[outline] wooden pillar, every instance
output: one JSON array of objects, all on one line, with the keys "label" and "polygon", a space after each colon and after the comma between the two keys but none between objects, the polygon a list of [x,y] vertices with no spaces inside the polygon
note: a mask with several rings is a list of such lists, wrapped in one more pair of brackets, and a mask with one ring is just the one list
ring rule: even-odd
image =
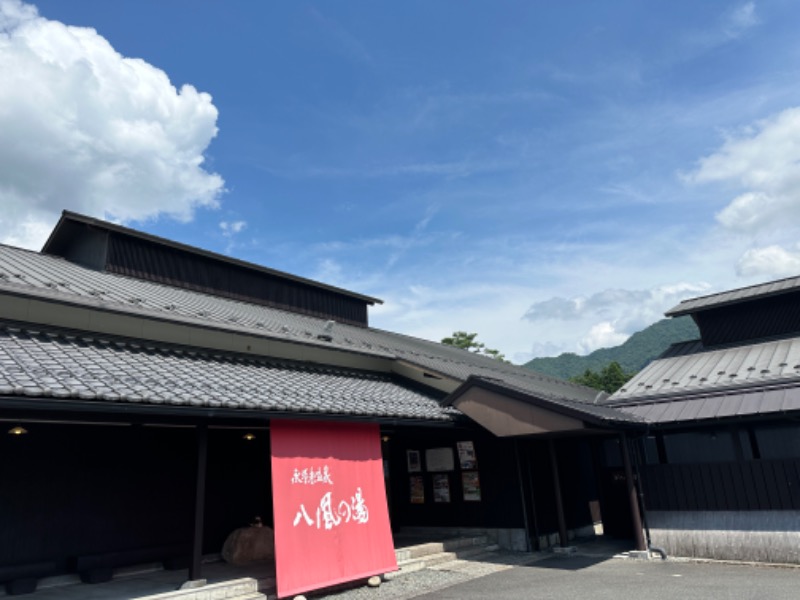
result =
[{"label": "wooden pillar", "polygon": [[533,548],[531,543],[527,508],[521,464],[518,439],[513,441],[515,454],[518,478],[518,483],[520,491],[520,497],[522,508],[522,512],[525,535],[526,543],[526,551],[530,552]]},{"label": "wooden pillar", "polygon": [[196,427],[197,459],[196,488],[192,558],[189,572],[189,581],[201,580],[202,576],[201,569],[203,544],[206,482],[208,435],[207,424],[201,424]]},{"label": "wooden pillar", "polygon": [[553,483],[558,520],[560,547],[568,547],[568,538],[562,498],[560,480],[554,441],[553,439],[548,439],[548,445],[552,472],[553,474]]},{"label": "wooden pillar", "polygon": [[527,454],[527,458],[525,462],[528,485],[528,489],[530,494],[531,518],[532,532],[533,535],[532,550],[541,550],[540,538],[540,534],[538,522],[536,503],[536,495],[534,487],[534,482],[531,464],[531,450],[529,449]]},{"label": "wooden pillar", "polygon": [[636,484],[634,480],[632,471],[627,437],[624,432],[620,434],[620,444],[626,481],[627,493],[629,499],[636,550],[643,551],[647,549],[644,538],[643,531],[643,527],[636,490]]}]

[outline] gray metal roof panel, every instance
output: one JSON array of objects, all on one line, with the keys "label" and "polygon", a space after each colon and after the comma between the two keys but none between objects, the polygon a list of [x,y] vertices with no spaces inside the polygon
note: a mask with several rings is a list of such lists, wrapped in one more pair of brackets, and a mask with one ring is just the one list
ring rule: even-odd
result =
[{"label": "gray metal roof panel", "polygon": [[800,290],[800,277],[791,277],[784,279],[703,296],[685,300],[665,313],[666,316],[674,317],[691,314],[699,311],[775,295]]},{"label": "gray metal roof panel", "polygon": [[272,338],[404,360],[419,367],[462,381],[472,375],[495,378],[537,397],[549,400],[595,404],[597,392],[588,388],[456,348],[391,332],[336,323],[330,342],[317,341],[327,320],[118,275],[90,270],[59,258],[8,246],[0,245],[0,289],[16,293],[42,295],[54,300],[141,316],[160,318]]},{"label": "gray metal roof panel", "polygon": [[688,342],[675,345],[660,358],[652,362],[606,401],[612,405],[651,397],[666,396],[701,391],[719,390],[728,388],[755,387],[778,383],[793,382],[800,384],[800,336],[784,339],[764,341],[746,345],[707,349],[697,342]]},{"label": "gray metal roof panel", "polygon": [[774,415],[800,411],[800,386],[774,389],[763,389],[677,398],[669,400],[656,400],[616,407],[622,411],[651,424],[664,424],[747,416]]},{"label": "gray metal roof panel", "polygon": [[741,345],[707,349],[698,341],[677,344],[645,368],[616,393],[606,400],[605,404],[654,424],[674,423],[731,417],[773,414],[800,410],[800,336]]}]

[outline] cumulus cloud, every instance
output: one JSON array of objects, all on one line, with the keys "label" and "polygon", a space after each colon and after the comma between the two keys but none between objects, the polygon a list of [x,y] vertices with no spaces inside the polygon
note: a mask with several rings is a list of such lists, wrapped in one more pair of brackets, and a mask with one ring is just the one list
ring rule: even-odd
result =
[{"label": "cumulus cloud", "polygon": [[717,215],[717,221],[727,229],[752,234],[783,231],[800,226],[800,106],[786,110],[744,130],[740,135],[730,137],[717,152],[700,160],[698,168],[687,177],[689,181],[700,183],[714,182],[725,184],[741,191]]},{"label": "cumulus cloud", "polygon": [[219,223],[219,225],[223,236],[230,238],[239,233],[245,229],[247,224],[245,221],[235,221],[231,222],[223,221]]},{"label": "cumulus cloud", "polygon": [[716,215],[717,222],[726,230],[745,236],[755,247],[742,254],[736,266],[737,274],[744,277],[796,275],[800,270],[797,250],[786,246],[786,241],[795,239],[800,222],[800,106],[783,111],[730,136],[716,152],[700,160],[697,169],[686,177],[692,183],[717,183],[735,191],[733,197]]},{"label": "cumulus cloud", "polygon": [[570,298],[556,297],[535,303],[529,307],[523,318],[530,321],[553,320],[565,321],[599,317],[610,318],[616,322],[628,321],[634,326],[650,324],[661,317],[665,311],[685,298],[705,291],[708,287],[704,284],[680,283],[675,285],[666,285],[646,290],[606,289],[587,297],[582,296]]},{"label": "cumulus cloud", "polygon": [[628,338],[630,334],[618,332],[613,323],[606,321],[593,325],[588,334],[578,342],[578,346],[582,354],[587,354],[597,349],[617,346],[625,342]]},{"label": "cumulus cloud", "polygon": [[531,305],[522,318],[542,326],[569,322],[569,330],[586,332],[577,340],[577,352],[587,353],[599,348],[620,345],[633,333],[663,318],[664,312],[684,299],[707,292],[709,286],[705,284],[679,283],[642,290],[611,289],[603,290],[587,297],[554,297]]},{"label": "cumulus cloud", "polygon": [[737,263],[737,273],[741,276],[766,276],[773,277],[795,276],[800,274],[800,248],[790,251],[776,245],[772,245],[767,247],[750,249],[744,253]]},{"label": "cumulus cloud", "polygon": [[221,177],[204,169],[204,152],[217,132],[217,111],[210,96],[187,84],[177,90],[163,71],[139,59],[123,57],[95,29],[69,26],[39,16],[36,8],[16,0],[0,0],[0,130],[3,142],[0,146],[0,241],[28,247],[40,246],[63,207],[120,222],[140,221],[164,215],[187,222],[198,207],[216,207],[224,185]]}]

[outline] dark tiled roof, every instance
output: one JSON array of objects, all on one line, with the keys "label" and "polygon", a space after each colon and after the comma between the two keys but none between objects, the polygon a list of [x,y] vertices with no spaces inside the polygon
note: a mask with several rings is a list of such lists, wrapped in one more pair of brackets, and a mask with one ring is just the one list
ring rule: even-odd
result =
[{"label": "dark tiled roof", "polygon": [[673,345],[666,353],[646,367],[622,388],[607,400],[605,404],[653,423],[662,423],[750,415],[758,415],[796,410],[800,410],[800,336],[755,343],[708,349],[698,340]]},{"label": "dark tiled roof", "polygon": [[664,314],[668,317],[674,317],[691,314],[699,311],[776,295],[800,290],[800,277],[792,277],[761,284],[717,293],[685,300]]},{"label": "dark tiled roof", "polygon": [[26,328],[0,322],[0,396],[48,398],[154,405],[169,405],[274,412],[309,413],[339,416],[446,421],[452,420],[459,413],[428,394],[403,386],[388,375],[263,359],[221,352],[205,352],[194,349],[113,337],[68,332],[50,328]]},{"label": "dark tiled roof", "polygon": [[597,391],[520,367],[507,364],[463,350],[420,339],[375,329],[337,323],[331,331],[331,341],[321,341],[316,337],[322,333],[326,320],[312,317],[103,272],[94,271],[61,259],[0,244],[0,290],[129,314],[157,318],[277,339],[405,361],[420,368],[461,381],[472,375],[494,379],[517,390],[544,400],[592,407],[598,400]]}]

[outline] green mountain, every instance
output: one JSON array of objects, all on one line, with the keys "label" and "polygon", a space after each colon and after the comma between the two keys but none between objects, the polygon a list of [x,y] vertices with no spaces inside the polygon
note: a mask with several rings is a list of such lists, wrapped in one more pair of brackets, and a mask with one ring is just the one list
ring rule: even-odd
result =
[{"label": "green mountain", "polygon": [[613,361],[618,362],[626,373],[634,373],[642,369],[645,365],[665,351],[673,343],[700,338],[699,331],[690,316],[677,317],[679,318],[664,319],[634,334],[620,346],[599,349],[585,356],[580,356],[573,353],[564,353],[556,357],[535,358],[522,366],[546,374],[565,379],[584,373],[588,369],[598,372]]}]

